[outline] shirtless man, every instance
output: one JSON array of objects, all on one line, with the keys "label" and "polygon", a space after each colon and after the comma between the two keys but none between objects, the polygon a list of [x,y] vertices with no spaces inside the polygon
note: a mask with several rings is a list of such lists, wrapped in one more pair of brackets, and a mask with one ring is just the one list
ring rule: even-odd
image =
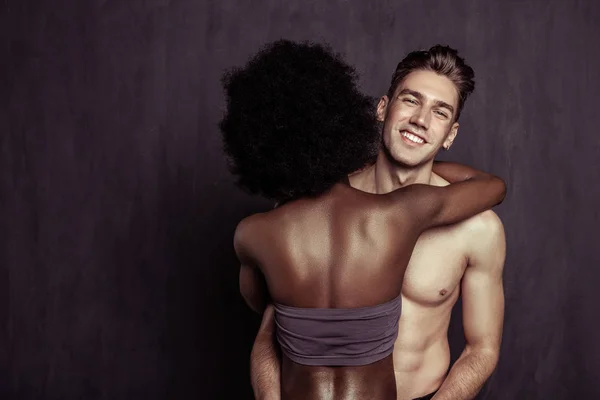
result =
[{"label": "shirtless man", "polygon": [[[402,290],[402,311],[394,353],[394,367],[399,400],[419,399],[450,400],[473,399],[493,372],[498,361],[503,326],[504,300],[502,277],[506,246],[503,226],[497,215],[490,210],[457,224],[428,231],[419,238],[407,268]],[[458,120],[466,98],[474,90],[473,71],[458,55],[456,51],[447,47],[435,46],[427,51],[412,52],[401,61],[393,75],[389,93],[381,98],[377,107],[378,119],[383,122],[382,145],[375,164],[349,177],[351,186],[366,192],[383,194],[414,182],[442,186],[449,183],[432,172],[434,157],[441,148],[449,149],[458,134]],[[251,355],[251,379],[256,397],[260,399],[279,399],[279,369],[278,350],[273,337],[274,325],[272,309],[267,307]],[[452,309],[462,291],[463,323],[466,346],[460,357],[448,372],[450,357],[448,330]]]}]

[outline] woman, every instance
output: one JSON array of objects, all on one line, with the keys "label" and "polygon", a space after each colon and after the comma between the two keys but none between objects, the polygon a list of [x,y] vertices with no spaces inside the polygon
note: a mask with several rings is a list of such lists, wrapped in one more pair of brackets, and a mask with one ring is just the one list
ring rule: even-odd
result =
[{"label": "woman", "polygon": [[249,191],[277,201],[280,206],[268,212],[249,216],[238,224],[234,240],[235,249],[241,263],[240,289],[249,306],[260,313],[268,300],[274,303],[277,338],[282,350],[281,399],[397,399],[392,354],[401,308],[401,289],[405,270],[419,235],[429,228],[458,222],[499,204],[504,199],[505,185],[499,178],[454,163],[437,163],[433,171],[453,184],[443,187],[414,184],[384,195],[375,195],[355,190],[347,184],[347,175],[363,167],[370,161],[379,135],[372,101],[357,90],[355,71],[322,46],[278,41],[263,49],[244,67],[226,75],[224,82],[227,98],[227,112],[221,124],[226,152],[239,185]]}]

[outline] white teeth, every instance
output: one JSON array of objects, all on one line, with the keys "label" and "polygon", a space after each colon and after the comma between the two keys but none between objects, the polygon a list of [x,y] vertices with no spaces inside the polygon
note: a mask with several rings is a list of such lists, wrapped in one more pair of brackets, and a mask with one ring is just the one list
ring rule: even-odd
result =
[{"label": "white teeth", "polygon": [[404,137],[416,143],[422,144],[423,142],[424,144],[424,140],[415,135],[412,134],[406,131],[403,131],[402,134]]}]

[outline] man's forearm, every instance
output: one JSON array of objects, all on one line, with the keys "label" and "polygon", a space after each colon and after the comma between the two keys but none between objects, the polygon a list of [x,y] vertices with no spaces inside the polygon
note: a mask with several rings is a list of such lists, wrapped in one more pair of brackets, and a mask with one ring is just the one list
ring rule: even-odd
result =
[{"label": "man's forearm", "polygon": [[272,305],[268,305],[264,313],[262,323],[254,343],[251,354],[250,369],[251,382],[256,400],[280,400],[280,358],[278,348],[275,342],[274,327],[274,317]]},{"label": "man's forearm", "polygon": [[494,370],[498,360],[498,353],[487,350],[469,349],[467,348],[453,365],[448,375],[438,391],[432,400],[469,400],[474,399]]}]

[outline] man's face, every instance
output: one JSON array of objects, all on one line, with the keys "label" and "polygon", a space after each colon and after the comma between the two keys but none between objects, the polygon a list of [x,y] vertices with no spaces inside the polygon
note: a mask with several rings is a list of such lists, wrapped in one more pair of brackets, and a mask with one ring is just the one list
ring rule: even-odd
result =
[{"label": "man's face", "polygon": [[377,108],[377,118],[383,122],[383,143],[388,153],[397,163],[409,167],[415,167],[425,164],[433,159],[442,146],[449,148],[458,131],[458,123],[454,122],[458,104],[458,92],[451,80],[434,72],[425,70],[420,70],[409,73],[396,89],[391,100],[386,96],[382,97]]}]

